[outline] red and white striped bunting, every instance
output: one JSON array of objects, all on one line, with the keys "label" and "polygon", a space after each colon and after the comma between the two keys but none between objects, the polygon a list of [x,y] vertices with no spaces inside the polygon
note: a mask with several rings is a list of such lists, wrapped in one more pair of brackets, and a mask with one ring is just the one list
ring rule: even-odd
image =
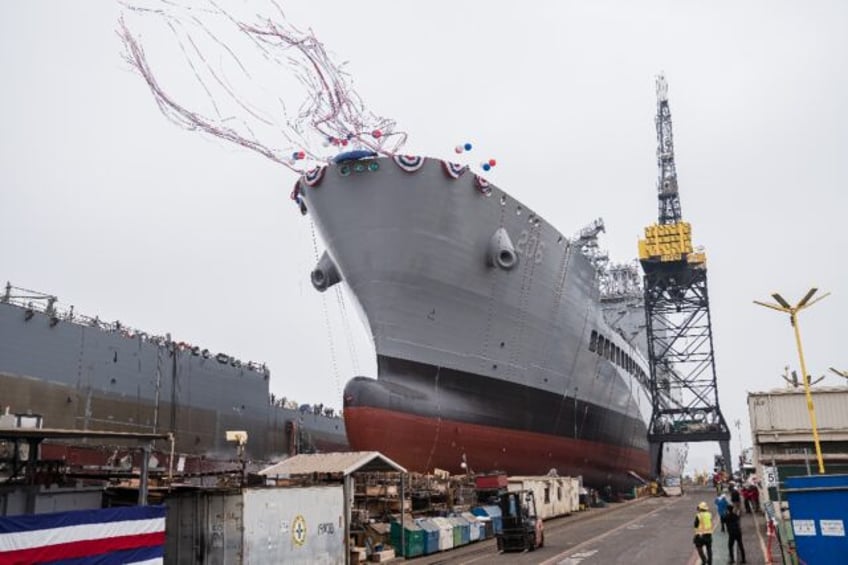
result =
[{"label": "red and white striped bunting", "polygon": [[491,184],[487,180],[480,176],[476,174],[474,174],[475,181],[475,185],[479,191],[483,194],[487,196],[491,193],[492,187],[491,189]]},{"label": "red and white striped bunting", "polygon": [[442,161],[443,168],[446,174],[453,179],[457,179],[469,170],[469,166],[450,162],[446,161]]},{"label": "red and white striped bunting", "polygon": [[392,157],[394,161],[403,171],[410,173],[418,171],[423,165],[425,160],[422,156],[400,155],[396,155]]},{"label": "red and white striped bunting", "polygon": [[324,176],[326,170],[326,166],[318,166],[304,173],[302,177],[305,183],[309,186],[313,188],[317,187],[321,182]]}]

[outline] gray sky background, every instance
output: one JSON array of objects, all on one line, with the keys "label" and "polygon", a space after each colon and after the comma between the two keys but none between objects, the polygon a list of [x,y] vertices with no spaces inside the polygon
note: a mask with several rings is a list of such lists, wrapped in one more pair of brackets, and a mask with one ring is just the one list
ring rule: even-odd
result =
[{"label": "gray sky background", "polygon": [[[848,271],[844,260],[848,177],[848,4],[841,2],[445,2],[412,3],[375,0],[367,3],[303,1],[282,3],[290,23],[312,30],[347,68],[360,95],[375,113],[395,119],[410,136],[405,152],[448,158],[457,143],[472,142],[471,163],[495,157],[499,164],[487,177],[570,236],[596,217],[604,217],[608,231],[602,242],[616,261],[633,259],[641,229],[657,219],[654,75],[667,73],[684,218],[692,223],[695,243],[706,247],[721,408],[729,423],[742,420],[741,443],[751,445],[745,392],[781,387],[783,365],[799,366],[789,318],[751,304],[777,290],[794,303],[813,285],[834,294],[800,316],[807,366],[815,377],[831,366],[848,370],[844,344],[848,321]],[[171,332],[174,338],[270,365],[272,392],[304,402],[340,407],[343,383],[356,373],[375,375],[372,345],[347,296],[344,309],[333,292],[320,295],[307,281],[315,257],[309,220],[287,198],[297,176],[253,153],[175,126],[162,117],[144,83],[121,58],[122,45],[115,32],[122,7],[109,1],[82,3],[33,1],[0,3],[0,236],[0,277],[16,285],[56,294],[65,306],[154,333]],[[692,446],[689,467],[706,470],[718,445]],[[147,33],[141,40],[152,48],[163,38]],[[822,385],[844,384],[829,373]],[[731,448],[737,455],[741,439],[734,435]]]}]

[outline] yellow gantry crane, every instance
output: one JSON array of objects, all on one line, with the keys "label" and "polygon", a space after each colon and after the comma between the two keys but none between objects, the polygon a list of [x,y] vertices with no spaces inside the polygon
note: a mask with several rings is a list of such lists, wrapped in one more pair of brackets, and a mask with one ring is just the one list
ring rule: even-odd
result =
[{"label": "yellow gantry crane", "polygon": [[648,432],[654,474],[658,475],[662,467],[662,445],[667,442],[719,441],[726,472],[731,472],[730,430],[719,408],[707,283],[706,255],[692,245],[692,226],[682,219],[674,154],[671,114],[668,102],[668,84],[661,74],[656,80],[657,102],[658,222],[645,227],[645,238],[638,241],[639,257],[644,273],[643,283],[653,410]]}]

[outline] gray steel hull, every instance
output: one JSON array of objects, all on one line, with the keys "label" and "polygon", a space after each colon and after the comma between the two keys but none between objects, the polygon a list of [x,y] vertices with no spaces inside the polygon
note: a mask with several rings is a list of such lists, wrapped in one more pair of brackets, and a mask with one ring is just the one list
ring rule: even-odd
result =
[{"label": "gray steel hull", "polygon": [[[434,465],[458,472],[463,458],[478,471],[490,466],[523,473],[543,473],[554,467],[562,474],[580,474],[608,484],[632,483],[631,471],[646,476],[649,471],[646,426],[651,404],[643,383],[633,375],[634,365],[648,373],[644,355],[607,323],[600,303],[595,271],[587,258],[539,215],[494,186],[486,196],[471,171],[454,179],[439,160],[426,159],[415,172],[408,172],[388,158],[327,167],[319,181],[302,179],[298,189],[326,244],[340,276],[352,290],[370,327],[378,357],[378,380],[353,379],[345,390],[345,419],[352,449],[377,449],[414,470],[429,471]],[[506,230],[518,260],[511,268],[500,267],[491,247],[499,229]],[[617,362],[590,349],[592,331],[605,336],[621,354]],[[462,425],[470,426],[465,433],[489,438],[483,442],[446,440],[444,421],[462,434]],[[401,446],[389,438],[409,415],[417,421]],[[517,457],[505,456],[520,438],[527,441],[532,433],[534,451]],[[589,458],[574,453],[589,446],[593,448]],[[538,410],[553,411],[542,418],[535,417]],[[445,386],[445,373],[453,375],[450,386]],[[462,385],[474,381],[473,390]]]},{"label": "gray steel hull", "polygon": [[[226,430],[246,430],[249,435],[247,453],[252,459],[269,460],[286,455],[298,448],[344,449],[347,445],[343,419],[282,407],[271,403],[268,372],[243,366],[228,356],[203,355],[198,351],[154,342],[146,337],[80,323],[14,304],[0,302],[0,404],[14,412],[30,412],[44,416],[44,427],[135,432],[175,432],[177,453],[233,460],[236,450],[225,438]],[[102,451],[108,455],[113,451],[103,446]],[[101,446],[89,446],[96,451]]]}]

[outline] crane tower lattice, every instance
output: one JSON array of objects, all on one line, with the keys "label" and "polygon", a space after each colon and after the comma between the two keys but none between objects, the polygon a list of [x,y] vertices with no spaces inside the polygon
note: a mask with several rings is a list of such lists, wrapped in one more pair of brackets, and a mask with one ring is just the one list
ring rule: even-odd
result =
[{"label": "crane tower lattice", "polygon": [[652,415],[648,431],[652,469],[655,476],[661,473],[663,444],[667,442],[718,441],[725,464],[730,472],[730,431],[719,407],[707,282],[706,255],[692,246],[691,225],[683,221],[679,197],[667,84],[663,75],[657,76],[657,104],[658,222],[645,228],[645,238],[639,240],[639,258],[644,272],[643,287],[646,316],[652,402]]}]

